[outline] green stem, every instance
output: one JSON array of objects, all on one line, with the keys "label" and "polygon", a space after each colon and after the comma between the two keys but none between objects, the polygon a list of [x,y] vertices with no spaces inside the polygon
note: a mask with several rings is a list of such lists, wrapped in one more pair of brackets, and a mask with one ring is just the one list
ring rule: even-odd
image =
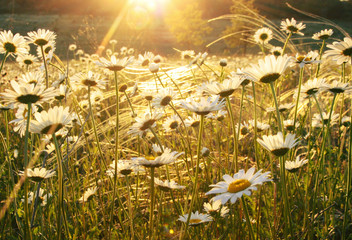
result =
[{"label": "green stem", "polygon": [[131,186],[130,184],[128,175],[124,176],[126,177],[126,181],[128,189],[128,200],[129,216],[130,214],[129,219],[131,235],[131,239],[134,239],[134,235],[133,220],[133,211],[131,201],[131,193],[130,195]]},{"label": "green stem", "polygon": [[297,96],[295,109],[294,116],[294,122],[293,127],[294,125],[294,130],[293,134],[294,132],[295,134],[296,128],[297,115],[299,102],[301,90],[302,80],[303,79],[304,67],[301,67],[300,70],[299,83],[298,87],[298,91]]},{"label": "green stem", "polygon": [[[199,167],[201,155],[201,152],[202,138],[204,127],[204,115],[201,115],[199,130],[198,137],[197,151],[197,155],[196,170],[194,183],[193,187],[193,191],[191,201],[191,203],[188,210],[188,217],[186,222],[185,227],[184,233],[186,234],[188,229],[189,223],[191,217],[193,205],[194,205],[196,197],[198,190],[198,185]],[[181,232],[180,236],[180,240],[183,239],[183,232]]]},{"label": "green stem", "polygon": [[250,239],[254,240],[255,239],[254,234],[251,223],[250,219],[247,205],[243,196],[241,197],[244,213],[245,211],[246,220],[248,228],[250,235]]},{"label": "green stem", "polygon": [[282,54],[283,56],[286,49],[288,42],[292,35],[292,32],[290,32],[286,39],[285,43],[284,44],[283,51],[282,49]]},{"label": "green stem", "polygon": [[275,90],[274,87],[274,83],[272,82],[270,82],[270,86],[272,91],[273,96],[276,109],[277,116],[277,120],[279,127],[279,131],[283,133],[283,131],[281,121],[280,114],[279,110],[278,103],[276,96]]},{"label": "green stem", "polygon": [[[325,46],[325,40],[324,38],[322,45],[320,49],[319,56],[319,60],[323,59],[322,58],[322,54]],[[315,78],[318,78],[319,73],[320,69],[320,67],[321,63],[319,61],[317,68],[315,76]]]},{"label": "green stem", "polygon": [[88,88],[88,96],[89,108],[92,122],[93,128],[94,133],[96,142],[100,156],[103,162],[105,169],[107,169],[106,161],[105,160],[100,144],[95,123],[94,116],[92,108],[90,92],[91,92],[90,87],[89,85]]},{"label": "green stem", "polygon": [[31,112],[32,108],[31,107],[31,103],[28,103],[27,119],[25,137],[24,156],[24,176],[25,180],[24,185],[25,194],[24,213],[25,223],[24,225],[25,229],[24,236],[25,240],[30,239],[32,239],[31,234],[30,227],[29,229],[30,224],[29,219],[28,198],[28,185],[27,174],[28,160],[28,156],[32,153],[28,153],[28,149],[29,129],[31,116]]},{"label": "green stem", "polygon": [[52,135],[54,142],[57,156],[58,172],[58,205],[57,214],[58,212],[57,219],[58,225],[57,229],[58,239],[61,239],[62,237],[61,226],[61,214],[63,210],[63,174],[61,157],[59,145],[56,137],[54,132]]},{"label": "green stem", "polygon": [[150,209],[149,226],[149,239],[152,240],[153,238],[153,224],[154,206],[154,197],[155,199],[154,192],[154,178],[155,168],[153,167],[151,167],[151,182],[150,180],[151,188],[151,196]]},{"label": "green stem", "polygon": [[255,135],[253,140],[254,140],[255,153],[255,157],[257,164],[257,168],[260,169],[258,153],[257,136],[258,135],[257,128],[257,110],[256,95],[255,88],[255,84],[252,80],[253,101],[254,113],[254,131]]},{"label": "green stem", "polygon": [[230,169],[232,169],[233,165],[235,167],[234,172],[237,172],[238,170],[238,141],[237,137],[236,130],[235,122],[233,112],[231,105],[231,103],[229,97],[226,97],[227,104],[228,106],[228,110],[232,126],[233,130],[234,146],[233,158],[232,165]]},{"label": "green stem", "polygon": [[45,70],[46,86],[47,89],[49,87],[48,72],[46,59],[44,51],[43,46],[40,46],[43,59]]},{"label": "green stem", "polygon": [[1,74],[4,64],[8,55],[8,51],[6,51],[6,52],[3,59],[2,60],[0,68],[0,74]]}]

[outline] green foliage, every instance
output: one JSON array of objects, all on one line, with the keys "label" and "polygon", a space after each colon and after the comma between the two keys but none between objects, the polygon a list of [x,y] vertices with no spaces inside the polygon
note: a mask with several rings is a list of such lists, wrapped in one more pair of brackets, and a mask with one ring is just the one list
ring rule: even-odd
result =
[{"label": "green foliage", "polygon": [[207,21],[202,18],[203,11],[199,9],[198,3],[191,3],[193,4],[188,4],[185,8],[181,10],[177,10],[172,13],[166,18],[166,22],[170,30],[174,35],[178,42],[188,47],[199,46],[205,43],[204,39],[208,33],[212,31],[211,27],[207,25]]}]

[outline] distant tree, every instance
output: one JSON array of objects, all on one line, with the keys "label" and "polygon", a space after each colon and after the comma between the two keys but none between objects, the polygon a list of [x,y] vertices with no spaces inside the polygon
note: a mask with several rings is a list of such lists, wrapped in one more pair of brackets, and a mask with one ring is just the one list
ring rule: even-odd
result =
[{"label": "distant tree", "polygon": [[212,31],[212,29],[202,17],[203,12],[199,8],[198,3],[190,3],[183,8],[185,9],[180,10],[176,10],[171,13],[167,16],[165,20],[167,25],[176,38],[177,42],[182,44],[189,48],[196,46],[200,46],[200,45],[204,44],[206,35]]},{"label": "distant tree", "polygon": [[[234,35],[226,38],[225,41],[228,46],[232,48],[238,47],[241,43],[242,47],[243,51],[245,51],[247,44],[246,42],[240,40],[246,35],[241,34],[240,32],[248,30],[248,23],[244,22],[242,18],[241,17],[237,17],[232,19],[231,20],[231,24],[222,32],[223,36],[229,35],[233,34]],[[245,15],[249,16],[254,15],[247,10],[250,9],[253,13],[258,13],[258,11],[255,7],[254,0],[232,0],[233,3],[230,9],[230,12],[235,15],[233,16]],[[233,33],[238,33],[237,35]]]}]

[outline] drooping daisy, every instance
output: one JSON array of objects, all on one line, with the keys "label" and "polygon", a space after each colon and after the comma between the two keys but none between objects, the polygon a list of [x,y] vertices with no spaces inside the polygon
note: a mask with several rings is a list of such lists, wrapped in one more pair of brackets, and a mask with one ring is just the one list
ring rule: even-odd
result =
[{"label": "drooping daisy", "polygon": [[287,19],[282,21],[280,27],[282,31],[284,31],[289,34],[289,33],[294,34],[298,34],[302,36],[305,35],[301,32],[300,31],[306,28],[306,25],[302,23],[303,22],[297,24],[296,20],[293,18],[292,17],[290,21],[287,17]]},{"label": "drooping daisy", "polygon": [[[45,55],[49,55],[50,53],[54,53],[56,49],[56,42],[54,41],[50,41],[45,45],[43,47],[43,51]],[[37,50],[37,57],[38,55],[41,59],[42,57],[42,55],[41,48],[42,47],[38,46],[36,52]],[[51,57],[49,56],[47,56],[46,59]]]},{"label": "drooping daisy", "polygon": [[58,89],[59,90],[57,96],[55,96],[55,99],[60,101],[69,96],[70,95],[70,91],[68,87],[65,85],[60,85]]},{"label": "drooping daisy", "polygon": [[[33,170],[31,169],[27,169],[27,177],[36,182],[40,182],[55,175],[56,174],[55,170],[48,170],[45,168],[34,168]],[[24,171],[20,171],[20,175],[24,175]]]},{"label": "drooping daisy", "polygon": [[268,178],[269,172],[262,173],[262,169],[255,173],[255,167],[252,167],[246,172],[242,169],[237,173],[232,176],[226,174],[222,177],[225,181],[218,182],[220,183],[209,185],[214,188],[207,192],[206,195],[215,194],[221,193],[220,194],[212,198],[212,201],[220,200],[223,205],[229,200],[233,204],[240,198],[244,195],[251,196],[251,190],[257,190],[257,186],[261,185],[265,182],[272,181],[272,180]]},{"label": "drooping daisy", "polygon": [[57,90],[54,88],[45,88],[45,85],[41,84],[21,84],[14,80],[13,79],[10,83],[13,89],[14,90],[7,89],[1,94],[5,102],[9,104],[14,104],[15,108],[16,107],[22,104],[40,104],[44,102],[48,102],[52,101],[57,94]]},{"label": "drooping daisy", "polygon": [[188,60],[195,56],[195,52],[192,50],[184,50],[186,51],[181,51],[181,58],[187,60]]},{"label": "drooping daisy", "polygon": [[[28,115],[28,109],[26,105],[20,105],[17,110],[15,115],[15,119],[9,122],[10,124],[14,123],[15,124],[14,128],[13,128],[15,132],[19,133],[22,138],[25,135],[27,123]],[[32,108],[32,113],[33,113],[37,112],[38,108],[35,106],[33,107]]]},{"label": "drooping daisy", "polygon": [[88,188],[84,193],[82,197],[78,200],[81,203],[83,203],[88,201],[92,199],[93,195],[95,195],[97,191],[98,188],[96,186],[94,187]]},{"label": "drooping daisy", "polygon": [[28,53],[29,49],[24,37],[17,33],[14,36],[11,30],[7,31],[6,30],[0,32],[0,54],[4,54],[8,53],[9,56],[16,55],[23,55]]},{"label": "drooping daisy", "polygon": [[[192,226],[196,226],[201,224],[204,223],[209,222],[214,220],[207,214],[203,214],[196,211],[195,213],[191,213],[190,219],[189,221],[189,225]],[[178,221],[183,221],[181,222],[187,223],[187,221],[189,214],[184,214],[178,218]]]},{"label": "drooping daisy", "polygon": [[300,126],[300,124],[297,120],[295,124],[294,125],[294,120],[288,119],[290,120],[284,120],[283,123],[284,127],[288,130],[286,131],[293,131]]},{"label": "drooping daisy", "polygon": [[327,90],[332,93],[334,94],[338,94],[348,92],[350,92],[352,88],[348,83],[343,83],[336,80],[327,86]]},{"label": "drooping daisy", "polygon": [[158,92],[152,102],[152,106],[156,107],[157,108],[163,108],[169,105],[170,102],[175,98],[177,93],[171,88],[163,88]]},{"label": "drooping daisy", "polygon": [[296,63],[298,63],[300,67],[301,68],[305,66],[306,64],[319,63],[320,61],[316,59],[319,57],[319,53],[315,51],[310,51],[305,55],[299,55],[297,52],[296,57]]},{"label": "drooping daisy", "polygon": [[209,215],[213,216],[217,214],[220,210],[220,215],[221,217],[225,217],[227,216],[229,212],[229,208],[221,204],[221,200],[216,200],[218,201],[211,201],[208,203],[204,203],[203,205],[204,209]]},{"label": "drooping daisy", "polygon": [[52,31],[43,29],[39,29],[36,31],[29,32],[27,33],[28,35],[27,40],[30,42],[42,47],[49,43],[51,41],[55,42],[56,36],[56,34]]},{"label": "drooping daisy", "polygon": [[351,61],[352,53],[352,39],[348,37],[346,37],[345,36],[344,41],[334,42],[331,44],[327,45],[327,48],[329,48],[329,50],[325,51],[324,57],[331,58],[339,65],[343,64],[344,63],[349,62]]},{"label": "drooping daisy", "polygon": [[151,63],[149,66],[149,71],[154,74],[155,73],[159,72],[160,67],[159,64],[155,63]]},{"label": "drooping daisy", "polygon": [[341,124],[346,127],[349,127],[351,122],[351,117],[349,116],[344,116],[341,120]]},{"label": "drooping daisy", "polygon": [[35,120],[31,121],[30,124],[30,132],[42,134],[53,134],[58,131],[65,126],[69,125],[71,122],[71,116],[69,112],[69,108],[67,106],[64,110],[63,106],[59,106],[61,107],[54,106],[56,107],[51,108],[47,111],[38,112],[34,114]]},{"label": "drooping daisy", "polygon": [[256,33],[254,35],[254,41],[259,44],[263,45],[268,43],[273,37],[273,33],[272,30],[266,27],[263,27],[256,31]]},{"label": "drooping daisy", "polygon": [[[45,190],[41,188],[39,190],[38,199],[41,206],[45,206],[47,204],[48,200],[48,198],[52,197],[52,194],[48,193],[45,193]],[[30,192],[28,198],[28,204],[32,204],[32,202],[36,200],[36,195],[37,191],[33,192]],[[26,199],[21,199],[22,202],[26,201],[24,200]]]},{"label": "drooping daisy", "polygon": [[220,96],[215,97],[217,98],[212,99],[211,97],[206,98],[204,97],[199,98],[201,99],[196,100],[192,98],[187,98],[186,101],[181,101],[181,103],[182,107],[199,115],[205,116],[206,115],[213,111],[221,110],[224,107],[225,103],[224,99],[220,100]]},{"label": "drooping daisy", "polygon": [[332,36],[333,32],[333,30],[331,29],[327,30],[329,29],[324,29],[326,30],[321,30],[320,32],[313,34],[312,39],[317,40],[326,40]]},{"label": "drooping daisy", "polygon": [[200,115],[193,113],[192,117],[190,116],[186,119],[184,120],[186,127],[198,127],[200,123]]},{"label": "drooping daisy", "polygon": [[299,143],[298,139],[295,139],[295,134],[287,134],[285,140],[282,133],[280,132],[279,131],[277,135],[272,135],[266,136],[265,134],[262,138],[264,139],[257,139],[257,142],[261,144],[264,148],[276,156],[282,156],[286,154],[290,149],[294,147]]},{"label": "drooping daisy", "polygon": [[157,178],[154,178],[154,182],[157,186],[161,190],[166,192],[172,190],[177,190],[184,189],[187,187],[183,186],[179,185],[179,184],[172,180],[172,181],[167,180],[163,181]]},{"label": "drooping daisy", "polygon": [[80,72],[76,74],[71,77],[71,81],[74,86],[78,88],[92,87],[96,87],[101,89],[105,89],[106,80],[103,79],[100,74],[96,73],[91,72],[93,71],[87,71],[89,72],[85,73]]},{"label": "drooping daisy", "polygon": [[136,117],[135,119],[136,123],[133,124],[128,132],[128,134],[141,136],[152,127],[155,127],[156,123],[157,120],[161,118],[163,114],[161,113],[156,112],[150,113],[151,112],[146,112],[143,117]]},{"label": "drooping daisy", "polygon": [[[118,160],[117,162],[117,166],[116,171],[118,176],[125,176],[142,171],[144,170],[140,168],[139,168],[137,164],[134,162],[130,160]],[[109,169],[106,172],[108,176],[113,177],[115,174],[115,160],[109,165]]]},{"label": "drooping daisy", "polygon": [[[300,156],[297,156],[295,161],[285,161],[285,169],[290,172],[296,172],[302,167],[309,162],[308,161],[307,159],[300,159]],[[277,166],[280,167],[280,165]]]},{"label": "drooping daisy", "polygon": [[204,83],[200,88],[200,90],[204,91],[212,95],[218,95],[221,97],[227,97],[231,95],[240,85],[241,87],[242,79],[238,77],[238,78],[225,79],[222,83],[218,82],[213,81],[213,82]]},{"label": "drooping daisy", "polygon": [[246,74],[254,81],[258,81],[264,83],[268,83],[276,81],[284,72],[290,64],[292,60],[292,58],[287,56],[287,55],[277,57],[273,56],[275,55],[265,56],[264,60],[259,60],[258,65],[251,64],[251,68],[245,69],[244,72]]},{"label": "drooping daisy", "polygon": [[245,137],[249,134],[250,130],[250,126],[245,122],[242,123],[241,122],[239,127],[237,123],[236,125],[236,129],[240,128],[239,133],[239,140],[243,139]]},{"label": "drooping daisy", "polygon": [[100,58],[98,59],[100,60],[95,62],[97,66],[103,67],[115,72],[123,70],[126,66],[132,63],[134,59],[133,57],[127,57],[120,59],[116,58],[114,54],[109,60],[105,58]]},{"label": "drooping daisy", "polygon": [[182,153],[184,152],[179,153],[176,151],[172,151],[171,153],[171,149],[167,148],[165,148],[163,153],[159,156],[155,157],[151,156],[146,158],[144,157],[135,158],[134,160],[138,161],[138,164],[145,167],[149,168],[154,167],[160,167],[164,165],[172,163],[176,161],[178,157],[185,153]]},{"label": "drooping daisy", "polygon": [[24,55],[19,55],[16,59],[16,60],[19,64],[21,67],[28,66],[32,65],[33,64],[38,61],[37,57],[31,54],[22,54]]},{"label": "drooping daisy", "polygon": [[166,132],[171,132],[177,129],[181,124],[181,120],[178,116],[178,115],[174,114],[176,115],[172,115],[172,116],[167,118],[163,124],[163,128],[164,128]]},{"label": "drooping daisy", "polygon": [[153,144],[152,147],[153,152],[157,155],[159,156],[163,153],[163,149],[165,148],[163,145],[161,149],[161,146],[158,144]]}]

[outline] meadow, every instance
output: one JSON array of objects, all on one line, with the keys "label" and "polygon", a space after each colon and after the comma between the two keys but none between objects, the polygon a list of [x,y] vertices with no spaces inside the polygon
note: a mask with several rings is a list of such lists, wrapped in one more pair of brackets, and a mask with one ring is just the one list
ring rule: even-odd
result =
[{"label": "meadow", "polygon": [[[320,29],[313,33],[305,24],[292,18],[279,23],[265,22],[247,40],[259,53],[242,56],[221,56],[190,50],[176,50],[177,55],[167,56],[144,49],[128,47],[113,39],[93,53],[85,52],[72,42],[66,51],[63,43],[55,43],[60,35],[51,30],[33,29],[21,34],[5,29],[0,32],[0,113],[1,199],[0,224],[1,239],[346,239],[352,239],[351,187],[352,171],[351,84],[352,40],[348,33],[338,26],[322,21]],[[311,52],[303,42],[308,39],[320,48]],[[65,58],[56,53],[56,48],[65,49]]]}]

